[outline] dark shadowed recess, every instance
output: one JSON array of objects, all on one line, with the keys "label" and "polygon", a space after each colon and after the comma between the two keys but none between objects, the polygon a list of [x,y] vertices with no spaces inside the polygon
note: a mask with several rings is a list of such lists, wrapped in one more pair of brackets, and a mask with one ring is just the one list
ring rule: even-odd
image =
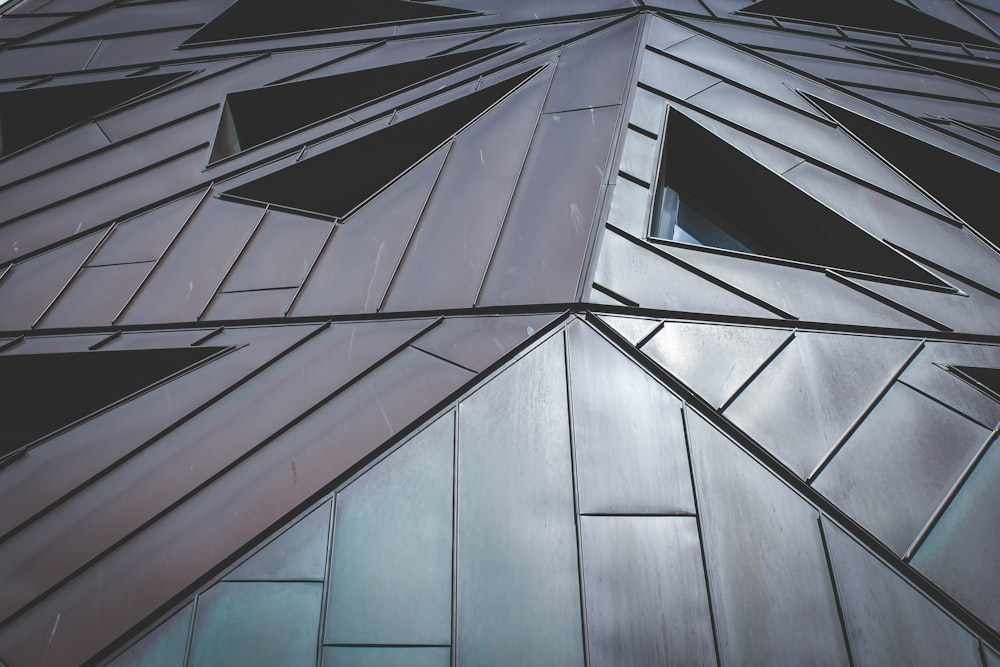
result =
[{"label": "dark shadowed recess", "polygon": [[1000,400],[1000,369],[965,366],[952,366],[952,370],[964,379],[969,380],[987,390],[996,400]]},{"label": "dark shadowed recess", "polygon": [[425,59],[285,84],[232,93],[227,96],[211,157],[214,161],[253,147],[306,126],[399,91],[425,80],[501,51],[508,46],[501,46],[431,57]]},{"label": "dark shadowed recess", "polygon": [[228,196],[342,218],[477,117],[534,74],[536,70],[506,80],[322,154],[245,184],[226,193]]},{"label": "dark shadowed recess", "polygon": [[219,352],[220,348],[197,348],[104,351],[0,356],[0,440],[0,459],[18,448],[168,377]]},{"label": "dark shadowed recess", "polygon": [[185,73],[174,73],[87,83],[38,88],[0,93],[0,157],[15,152],[76,124],[181,77]]},{"label": "dark shadowed recess", "polygon": [[745,13],[839,25],[898,34],[904,34],[942,40],[962,42],[993,46],[993,44],[980,37],[891,0],[763,0],[740,10]]},{"label": "dark shadowed recess", "polygon": [[474,12],[442,6],[398,0],[341,0],[337,1],[289,0],[276,4],[271,0],[239,0],[189,39],[186,43],[197,43],[275,35],[376,24],[427,20],[474,15]]},{"label": "dark shadowed recess", "polygon": [[1000,187],[1000,174],[966,159],[931,145],[845,109],[810,96],[814,103],[855,135],[883,158],[892,164],[995,244],[1000,244],[1000,222],[997,218],[996,197]]},{"label": "dark shadowed recess", "polygon": [[935,277],[727,143],[681,114],[672,111],[668,121],[652,236],[656,238],[763,255],[925,283],[941,284]]},{"label": "dark shadowed recess", "polygon": [[938,71],[950,75],[994,87],[1000,88],[1000,66],[992,66],[979,63],[966,62],[956,58],[942,58],[921,54],[916,54],[865,48],[856,50],[879,57]]}]

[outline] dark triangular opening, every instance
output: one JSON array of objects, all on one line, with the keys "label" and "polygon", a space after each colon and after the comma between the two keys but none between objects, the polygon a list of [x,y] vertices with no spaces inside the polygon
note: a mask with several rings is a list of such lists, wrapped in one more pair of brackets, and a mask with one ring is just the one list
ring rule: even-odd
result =
[{"label": "dark triangular opening", "polygon": [[214,161],[261,144],[267,141],[364,104],[495,53],[508,47],[503,46],[431,57],[426,59],[228,94],[211,158]]},{"label": "dark triangular opening", "polygon": [[810,96],[810,100],[856,136],[882,157],[908,176],[994,243],[1000,245],[1000,226],[996,214],[996,194],[1000,189],[1000,174],[968,160],[931,145],[840,107]]},{"label": "dark triangular opening", "polygon": [[23,446],[76,421],[200,361],[218,352],[220,348],[191,347],[174,349],[104,351],[0,356],[0,375],[4,380],[0,387],[0,459]]},{"label": "dark triangular opening", "polygon": [[965,379],[979,385],[990,393],[995,400],[1000,400],[1000,369],[992,368],[964,366],[952,366],[952,369]]},{"label": "dark triangular opening", "polygon": [[940,284],[932,275],[809,196],[685,116],[672,111],[668,118],[663,161],[651,236],[658,239],[745,252],[918,282]]},{"label": "dark triangular opening", "polygon": [[239,0],[189,39],[187,43],[197,43],[236,39],[261,37],[320,30],[339,29],[378,24],[429,20],[474,15],[474,12],[437,5],[399,0],[341,0],[337,2],[310,0],[286,0],[278,6],[270,0]]},{"label": "dark triangular opening", "polygon": [[934,70],[943,73],[994,87],[1000,88],[1000,67],[971,63],[953,59],[938,58],[924,55],[919,55],[874,49],[857,49],[863,52],[880,57]]},{"label": "dark triangular opening", "polygon": [[245,184],[226,193],[230,196],[307,212],[342,218],[436,148],[510,92],[533,75],[534,71],[506,80],[322,154]]},{"label": "dark triangular opening", "polygon": [[942,40],[963,42],[995,46],[983,38],[937,19],[914,9],[906,7],[891,0],[762,0],[740,11],[745,13],[853,27],[898,34],[905,34]]},{"label": "dark triangular opening", "polygon": [[163,74],[44,88],[38,88],[0,93],[0,156],[15,152],[91,117],[148,92],[178,78],[184,74]]}]

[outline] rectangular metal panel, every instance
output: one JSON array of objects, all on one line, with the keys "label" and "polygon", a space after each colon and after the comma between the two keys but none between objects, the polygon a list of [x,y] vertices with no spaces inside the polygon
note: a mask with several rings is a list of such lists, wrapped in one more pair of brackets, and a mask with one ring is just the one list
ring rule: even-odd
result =
[{"label": "rectangular metal panel", "polygon": [[324,647],[322,667],[451,667],[451,650],[447,647],[331,647]]},{"label": "rectangular metal panel", "polygon": [[581,517],[581,534],[587,607],[589,662],[593,667],[643,667],[651,665],[717,665],[716,653],[697,523],[695,518],[669,517],[591,517]]},{"label": "rectangular metal panel", "polygon": [[324,643],[335,644],[416,644],[447,645],[451,643],[453,498],[455,425],[453,413],[448,413],[337,493]]},{"label": "rectangular metal panel", "polygon": [[479,300],[480,305],[574,301],[591,235],[602,184],[606,182],[607,162],[620,108],[618,106],[544,115],[531,147]]},{"label": "rectangular metal panel", "polygon": [[637,365],[586,325],[578,321],[567,329],[570,387],[580,513],[642,514],[674,514],[695,513],[680,401]]},{"label": "rectangular metal panel", "polygon": [[583,665],[583,643],[563,337],[556,334],[459,405],[457,621],[454,643],[458,664],[467,666],[503,664],[531,666]]},{"label": "rectangular metal panel", "polygon": [[303,282],[332,228],[332,224],[328,222],[289,214],[278,211],[268,211],[259,228],[222,286],[219,291],[227,292],[296,287]]},{"label": "rectangular metal panel", "polygon": [[560,56],[557,72],[545,108],[546,113],[598,107],[621,104],[640,22],[634,18],[581,40],[564,48]]}]

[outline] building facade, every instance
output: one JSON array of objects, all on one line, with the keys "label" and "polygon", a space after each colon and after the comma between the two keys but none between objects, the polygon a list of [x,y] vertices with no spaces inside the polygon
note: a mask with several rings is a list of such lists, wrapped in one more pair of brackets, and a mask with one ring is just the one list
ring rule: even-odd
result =
[{"label": "building facade", "polygon": [[4,5],[0,23],[0,662],[6,667],[74,665],[557,666],[734,665],[1000,665],[1000,256],[1000,5],[993,0],[338,0],[23,0]]}]

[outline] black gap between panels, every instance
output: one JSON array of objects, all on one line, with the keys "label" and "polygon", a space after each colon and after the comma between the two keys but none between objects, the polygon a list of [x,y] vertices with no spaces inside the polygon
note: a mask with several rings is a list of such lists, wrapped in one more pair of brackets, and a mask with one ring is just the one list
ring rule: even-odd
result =
[{"label": "black gap between panels", "polygon": [[996,45],[979,36],[956,27],[916,10],[902,5],[892,0],[762,0],[741,10],[745,13],[844,26],[898,34],[904,34],[941,40],[963,42],[991,46]]},{"label": "black gap between panels", "polygon": [[811,96],[811,100],[824,111],[949,208],[993,243],[1000,245],[1000,221],[997,217],[996,197],[1000,189],[1000,174],[989,169],[860,115]]},{"label": "black gap between panels", "polygon": [[196,43],[267,36],[327,29],[335,29],[374,24],[427,20],[474,15],[474,12],[442,6],[398,0],[341,0],[334,2],[327,0],[286,0],[278,5],[270,0],[240,0],[188,39],[188,43]]},{"label": "black gap between panels", "polygon": [[392,93],[505,49],[511,45],[495,47],[431,57],[425,59],[233,93],[228,95],[211,157],[213,162]]},{"label": "black gap between panels", "polygon": [[508,93],[532,76],[537,70],[510,78],[432,110],[395,124],[315,157],[303,161],[228,191],[229,196],[337,217],[343,217],[456,133]]},{"label": "black gap between panels", "polygon": [[22,90],[0,93],[0,157],[22,149],[91,117],[155,89],[186,74],[174,73]]},{"label": "black gap between panels", "polygon": [[737,251],[925,283],[941,284],[935,277],[727,143],[680,113],[671,112],[668,117],[661,172],[651,237]]},{"label": "black gap between panels", "polygon": [[221,348],[198,348],[103,351],[14,355],[0,355],[0,439],[0,458],[31,442],[217,353]]}]

